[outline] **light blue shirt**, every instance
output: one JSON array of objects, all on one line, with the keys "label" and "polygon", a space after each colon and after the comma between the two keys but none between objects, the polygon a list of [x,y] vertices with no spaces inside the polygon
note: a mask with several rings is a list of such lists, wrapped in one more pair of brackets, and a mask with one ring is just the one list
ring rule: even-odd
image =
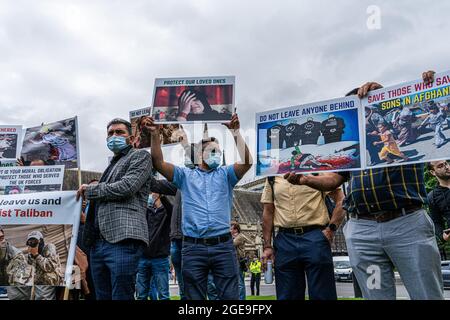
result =
[{"label": "light blue shirt", "polygon": [[224,234],[230,232],[230,226],[233,195],[233,189],[239,180],[236,175],[233,164],[229,166],[223,166],[213,170],[205,171],[198,168],[194,169],[175,166],[174,173],[173,182],[182,193],[182,227],[183,235],[198,238],[208,238]]}]

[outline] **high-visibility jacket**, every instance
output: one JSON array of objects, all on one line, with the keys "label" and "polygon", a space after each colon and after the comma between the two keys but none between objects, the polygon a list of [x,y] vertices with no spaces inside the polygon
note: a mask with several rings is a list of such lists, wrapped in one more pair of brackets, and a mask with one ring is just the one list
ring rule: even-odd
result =
[{"label": "high-visibility jacket", "polygon": [[250,264],[249,268],[251,273],[253,273],[258,274],[256,273],[261,273],[261,262],[259,261],[252,261]]}]

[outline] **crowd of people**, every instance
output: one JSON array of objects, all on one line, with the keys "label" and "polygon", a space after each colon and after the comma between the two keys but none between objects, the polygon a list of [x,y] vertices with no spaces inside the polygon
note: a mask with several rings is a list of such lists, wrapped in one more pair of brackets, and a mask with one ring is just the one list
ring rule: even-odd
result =
[{"label": "crowd of people", "polygon": [[[361,171],[301,175],[293,173],[267,178],[261,198],[262,205],[263,254],[248,261],[245,251],[245,241],[238,223],[231,220],[234,187],[252,166],[252,156],[240,132],[240,123],[237,114],[233,114],[231,121],[224,124],[233,136],[241,160],[231,165],[222,165],[222,151],[218,140],[212,137],[205,138],[196,144],[184,144],[186,154],[184,167],[165,161],[161,148],[160,128],[150,116],[143,123],[150,138],[151,152],[133,148],[132,124],[122,119],[115,119],[107,124],[107,146],[115,155],[99,180],[82,185],[77,192],[77,200],[84,199],[79,245],[88,257],[89,268],[87,278],[90,288],[89,298],[100,300],[169,299],[169,272],[174,268],[181,300],[246,300],[245,273],[251,273],[251,294],[260,294],[261,275],[270,262],[274,265],[276,297],[280,300],[304,300],[306,296],[315,300],[336,300],[337,296],[331,247],[336,232],[348,215],[344,231],[351,267],[365,299],[396,299],[394,268],[398,271],[411,299],[443,299],[443,283],[440,258],[436,237],[449,241],[450,199],[447,194],[450,186],[450,166],[447,161],[436,161],[428,164],[428,169],[438,180],[438,186],[429,194],[425,193],[424,164],[413,164]],[[375,123],[376,116],[371,112],[368,117],[380,132],[383,147],[379,157],[388,160],[388,154],[398,151],[397,144],[408,143],[411,136],[409,125],[402,122],[397,141],[381,119]],[[347,94],[363,97],[370,91],[381,88],[381,84],[369,82]],[[434,71],[423,72],[424,83],[434,82]],[[156,180],[154,172],[160,173],[166,179]],[[424,208],[428,203],[431,210],[431,218]]]}]

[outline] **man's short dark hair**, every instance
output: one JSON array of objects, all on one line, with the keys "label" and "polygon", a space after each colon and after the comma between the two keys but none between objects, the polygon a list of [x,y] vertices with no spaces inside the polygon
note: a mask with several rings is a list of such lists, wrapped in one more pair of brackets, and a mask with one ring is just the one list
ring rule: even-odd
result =
[{"label": "man's short dark hair", "polygon": [[232,227],[238,231],[238,233],[242,233],[241,232],[240,224],[236,221],[232,221],[231,224]]},{"label": "man's short dark hair", "polygon": [[211,142],[215,142],[218,143],[218,140],[214,137],[210,137],[208,138],[202,139],[198,144],[198,146],[201,146],[201,151],[203,152],[206,145]]},{"label": "man's short dark hair", "polygon": [[434,172],[434,167],[431,162],[428,162],[426,165],[426,166],[429,171],[433,170]]},{"label": "man's short dark hair", "polygon": [[115,118],[108,123],[107,128],[108,130],[111,125],[120,124],[121,124],[125,125],[130,136],[131,134],[132,136],[132,127],[130,122],[126,120],[119,118]]}]

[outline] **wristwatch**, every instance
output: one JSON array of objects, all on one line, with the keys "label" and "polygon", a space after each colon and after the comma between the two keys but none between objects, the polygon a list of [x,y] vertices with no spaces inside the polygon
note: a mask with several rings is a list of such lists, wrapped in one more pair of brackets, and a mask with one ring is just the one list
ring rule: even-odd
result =
[{"label": "wristwatch", "polygon": [[332,224],[328,224],[327,226],[331,231],[336,232],[337,228],[337,227],[336,225],[331,223]]}]

